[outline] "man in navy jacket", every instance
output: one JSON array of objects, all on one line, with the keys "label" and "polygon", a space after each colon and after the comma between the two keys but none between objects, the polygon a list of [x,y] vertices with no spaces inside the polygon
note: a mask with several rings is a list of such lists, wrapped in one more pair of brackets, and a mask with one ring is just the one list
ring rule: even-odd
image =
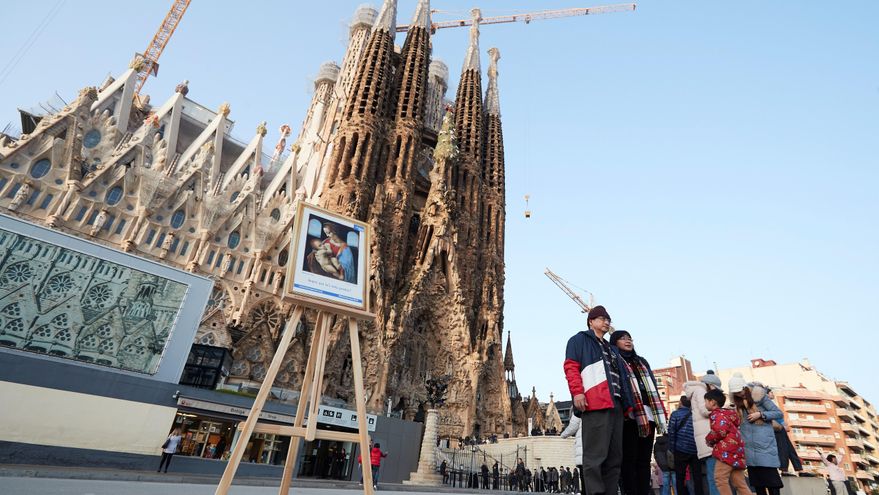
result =
[{"label": "man in navy jacket", "polygon": [[587,319],[589,330],[579,332],[570,338],[567,344],[564,367],[565,374],[574,404],[575,414],[580,416],[584,435],[582,461],[583,495],[617,495],[622,457],[622,435],[624,415],[631,410],[634,402],[625,363],[614,346],[610,346],[604,337],[611,329],[611,319],[604,306],[596,306],[590,310]]}]

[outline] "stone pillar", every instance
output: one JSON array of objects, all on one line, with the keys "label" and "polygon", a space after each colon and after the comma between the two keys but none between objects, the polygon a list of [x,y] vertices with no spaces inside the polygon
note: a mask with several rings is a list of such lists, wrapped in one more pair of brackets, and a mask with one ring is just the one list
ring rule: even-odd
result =
[{"label": "stone pillar", "polygon": [[438,486],[442,485],[442,477],[436,470],[435,456],[438,430],[439,416],[437,409],[429,409],[426,414],[424,426],[424,431],[417,471],[410,474],[410,479],[403,481],[404,484],[415,485],[434,486]]}]

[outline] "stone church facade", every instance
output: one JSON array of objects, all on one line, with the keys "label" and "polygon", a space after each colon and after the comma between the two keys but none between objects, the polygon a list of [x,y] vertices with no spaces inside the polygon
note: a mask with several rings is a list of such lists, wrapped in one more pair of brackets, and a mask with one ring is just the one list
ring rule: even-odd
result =
[{"label": "stone church facade", "polygon": [[[324,63],[316,80],[314,96],[296,141],[288,148],[289,126],[281,126],[272,156],[263,153],[266,125],[262,124],[246,144],[231,138],[230,104],[213,111],[188,98],[188,83],[181,83],[168,101],[154,105],[134,92],[138,61],[119,77],[80,91],[75,100],[58,112],[43,116],[19,138],[0,135],[0,212],[212,278],[214,293],[201,321],[195,342],[229,348],[234,360],[225,383],[258,386],[265,374],[290,307],[280,296],[289,258],[289,233],[297,203],[303,200],[370,223],[374,230],[369,288],[377,320],[361,330],[369,409],[382,412],[388,404],[412,418],[424,397],[424,381],[432,375],[451,374],[448,400],[441,413],[440,436],[525,434],[522,398],[506,378],[502,348],[505,204],[503,139],[498,94],[498,49],[489,50],[488,82],[483,93],[478,23],[474,23],[454,102],[447,102],[448,68],[431,57],[430,4],[420,0],[401,48],[395,48],[396,1],[386,0],[379,11],[362,6],[353,17],[347,51],[341,65]],[[83,324],[66,324],[63,329],[25,330],[2,344],[25,349],[42,339],[42,349],[58,348],[60,338],[71,356],[91,352],[124,346],[119,335],[103,334]],[[351,361],[342,320],[333,324],[324,396],[353,401]],[[287,353],[274,387],[299,390],[315,315],[305,314],[300,331]],[[7,285],[20,273],[0,274],[0,284]],[[20,266],[5,260],[4,271]]]}]

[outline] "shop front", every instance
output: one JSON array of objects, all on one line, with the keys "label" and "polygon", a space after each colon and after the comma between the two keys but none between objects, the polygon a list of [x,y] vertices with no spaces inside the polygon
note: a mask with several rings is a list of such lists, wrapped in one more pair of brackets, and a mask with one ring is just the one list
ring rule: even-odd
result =
[{"label": "shop front", "polygon": [[[206,459],[226,460],[238,437],[238,429],[250,410],[246,408],[186,397],[178,397],[178,410],[170,430],[177,428],[181,430],[182,440],[178,454]],[[357,467],[357,447],[356,443],[322,440],[304,442],[297,460],[297,476],[329,479],[350,480]],[[243,458],[243,462],[276,465],[284,464],[290,445],[290,437],[255,432],[251,437]],[[356,411],[320,405],[317,428],[322,429],[357,433]],[[263,411],[260,422],[288,425],[293,423],[294,416]],[[376,419],[375,415],[367,415],[368,431],[375,431]]]},{"label": "shop front", "polygon": [[[182,438],[179,454],[209,459],[227,460],[234,443],[239,423],[246,419],[249,409],[241,407],[185,397],[178,397],[178,409],[172,429],[180,427]],[[243,458],[244,462],[279,465],[283,465],[291,439],[276,435],[259,433],[253,435],[249,442]],[[294,418],[290,415],[262,412],[261,421],[274,424],[291,424]]]}]

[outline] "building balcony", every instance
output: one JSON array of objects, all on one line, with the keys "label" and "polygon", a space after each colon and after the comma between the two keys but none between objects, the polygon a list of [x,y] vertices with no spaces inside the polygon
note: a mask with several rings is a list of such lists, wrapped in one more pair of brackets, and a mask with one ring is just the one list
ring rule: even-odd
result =
[{"label": "building balcony", "polygon": [[822,458],[813,450],[808,449],[806,450],[797,450],[797,453],[800,458],[804,460],[816,461],[820,462]]},{"label": "building balcony", "polygon": [[879,466],[879,458],[869,454],[868,453],[865,457],[868,462],[872,465],[875,466]]},{"label": "building balcony", "polygon": [[841,419],[844,419],[850,421],[854,419],[853,413],[847,409],[837,408],[836,412],[837,416]]},{"label": "building balcony", "polygon": [[785,401],[784,408],[788,413],[795,412],[820,413],[827,413],[827,409],[819,403],[813,403],[793,402]]},{"label": "building balcony", "polygon": [[850,454],[850,458],[852,462],[863,466],[866,467],[868,466],[868,461],[864,458],[858,454]]},{"label": "building balcony", "polygon": [[854,426],[850,424],[846,423],[842,423],[841,425],[841,429],[843,432],[855,435],[857,434],[857,428]]},{"label": "building balcony", "polygon": [[857,479],[873,481],[874,479],[875,474],[873,473],[869,473],[865,471],[859,471],[854,475]]},{"label": "building balcony", "polygon": [[856,410],[853,414],[855,419],[860,423],[863,424],[867,423],[867,418],[858,412]]},{"label": "building balcony", "polygon": [[836,438],[830,435],[813,435],[793,434],[793,440],[801,444],[806,445],[836,446]]},{"label": "building balcony", "polygon": [[863,442],[857,439],[849,438],[847,438],[845,442],[847,446],[851,449],[858,450],[863,450],[864,448]]},{"label": "building balcony", "polygon": [[831,424],[828,420],[806,419],[799,418],[801,419],[789,419],[788,422],[791,427],[821,428],[830,428]]},{"label": "building balcony", "polygon": [[871,451],[871,452],[876,450],[876,446],[870,441],[867,439],[861,439],[862,443],[863,443],[866,450]]}]

